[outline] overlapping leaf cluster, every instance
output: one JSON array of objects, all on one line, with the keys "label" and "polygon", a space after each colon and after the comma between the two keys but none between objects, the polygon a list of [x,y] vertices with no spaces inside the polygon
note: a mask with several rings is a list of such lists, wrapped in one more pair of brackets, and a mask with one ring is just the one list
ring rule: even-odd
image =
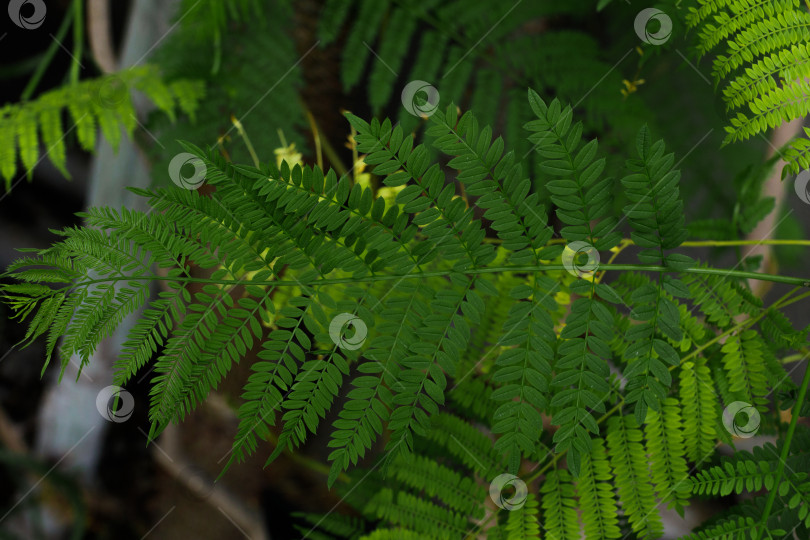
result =
[{"label": "overlapping leaf cluster", "polygon": [[[810,35],[810,13],[802,0],[769,0],[765,1],[735,0],[724,2],[709,0],[699,0],[688,9],[687,25],[696,32],[696,48],[700,57],[716,51],[712,71],[717,89],[729,113],[730,125],[726,127],[726,143],[747,139],[788,122],[806,116],[810,110],[807,98],[810,73],[807,39]],[[808,152],[810,145],[807,138],[798,138],[791,142],[785,154],[786,165],[783,176],[790,172],[794,174],[809,167]]]},{"label": "overlapping leaf cluster", "polygon": [[[74,356],[86,365],[100,341],[127,315],[144,308],[116,360],[116,384],[125,385],[139,372],[151,368],[150,435],[156,438],[169,422],[181,420],[219,386],[237,362],[249,362],[229,465],[270,445],[269,463],[284,451],[296,451],[315,431],[329,429],[329,483],[360,513],[358,518],[304,516],[324,538],[345,537],[391,538],[468,536],[485,527],[490,538],[536,538],[541,528],[552,538],[654,537],[663,531],[658,509],[668,505],[682,512],[692,494],[726,492],[734,475],[749,475],[741,485],[801,493],[806,483],[799,447],[788,456],[797,465],[791,474],[775,473],[763,455],[689,476],[711,459],[717,442],[732,440],[721,417],[725,405],[746,400],[766,415],[775,385],[794,390],[775,354],[802,345],[802,335],[776,307],[764,308],[739,281],[676,252],[686,236],[674,157],[642,127],[621,181],[602,176],[605,160],[568,107],[528,92],[533,118],[526,125],[538,168],[554,178],[547,186],[560,224],[559,237],[518,158],[490,128],[453,106],[431,117],[427,132],[442,161],[397,124],[349,116],[358,150],[381,183],[397,194],[389,201],[347,176],[309,166],[237,166],[216,152],[187,146],[206,167],[210,193],[172,187],[135,191],[149,201],[150,213],[99,208],[85,212],[86,226],[64,229],[53,247],[28,253],[8,268],[1,295],[20,317],[33,316],[26,339],[46,338],[49,356],[58,348],[62,370]],[[640,264],[616,279],[570,255],[573,245],[591,246],[581,254],[600,260],[633,242]],[[529,495],[507,515],[487,506],[489,482],[504,474],[527,483]],[[772,513],[768,525],[806,527],[806,500],[791,498],[791,512]],[[735,526],[750,519],[743,509],[731,519],[706,526],[706,535]],[[765,341],[756,329],[759,323],[781,339]],[[621,219],[612,211],[615,196],[626,203]],[[620,232],[629,225],[631,239],[623,242]],[[161,284],[157,297],[149,293],[151,284]]]}]

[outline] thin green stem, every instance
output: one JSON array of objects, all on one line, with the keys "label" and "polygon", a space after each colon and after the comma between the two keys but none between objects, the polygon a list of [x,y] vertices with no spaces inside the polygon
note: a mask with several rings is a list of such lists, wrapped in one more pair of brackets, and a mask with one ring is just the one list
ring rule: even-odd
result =
[{"label": "thin green stem", "polygon": [[59,48],[59,44],[64,38],[74,18],[74,10],[68,10],[55,36],[46,52],[45,52],[34,73],[21,94],[20,101],[24,102],[29,100],[51,62],[56,52]]},{"label": "thin green stem", "polygon": [[[681,243],[679,247],[731,247],[736,246],[759,245],[768,246],[766,245],[781,246],[810,246],[810,240],[771,239],[765,239],[763,240],[754,240],[704,241],[686,241]],[[563,238],[549,240],[549,244],[565,244],[569,242]],[[631,238],[623,238],[620,243],[626,245],[636,245]],[[491,242],[501,242],[501,239],[486,239]]]},{"label": "thin green stem", "polygon": [[740,246],[755,245],[794,246],[810,246],[810,240],[796,240],[774,239],[767,239],[763,240],[742,240],[720,241],[688,241],[681,244],[682,247],[704,247]]},{"label": "thin green stem", "polygon": [[[681,359],[679,365],[695,357],[704,350],[729,335],[748,326],[752,325],[759,321],[764,316],[764,312],[753,318],[747,319],[740,323],[717,335],[707,342],[698,347],[689,354]],[[671,372],[676,366],[671,366],[668,368]]]},{"label": "thin green stem", "polygon": [[[569,270],[565,265],[549,264],[548,265],[512,266],[503,266],[479,268],[472,268],[460,271],[442,271],[416,272],[405,274],[395,274],[325,279],[318,280],[317,285],[329,285],[386,281],[405,279],[422,279],[434,277],[446,277],[453,274],[475,275],[497,273],[556,272]],[[800,287],[810,287],[810,278],[803,278],[717,268],[696,267],[677,270],[665,266],[630,264],[611,264],[605,263],[599,265],[599,270],[626,271],[675,272],[677,273],[713,275],[767,281],[790,284]],[[233,284],[231,280],[203,278],[186,278],[162,276],[121,276],[90,280],[72,285],[72,287],[123,280],[158,280],[191,283],[200,283],[224,285]],[[250,285],[301,286],[300,281],[250,281]]]},{"label": "thin green stem", "polygon": [[782,365],[800,361],[806,358],[809,355],[806,353],[802,354],[794,354],[783,358],[779,361]]},{"label": "thin green stem", "polygon": [[252,160],[255,167],[259,169],[260,162],[257,154],[248,136],[241,123],[235,116],[231,115],[231,119],[232,123],[243,140]]},{"label": "thin green stem", "polygon": [[[332,168],[336,170],[341,177],[345,176],[348,170],[327,138],[323,137],[320,129],[314,117],[304,101],[299,96],[299,103],[306,115],[311,126],[314,141],[316,148],[321,147],[327,158]],[[318,156],[318,166],[323,169],[320,156]],[[356,158],[356,149],[354,153]],[[316,155],[319,153],[316,150]]]},{"label": "thin green stem", "polygon": [[769,517],[780,485],[793,436],[797,425],[800,414],[810,383],[810,363],[806,367],[804,375],[793,411],[790,424],[784,439],[774,482],[773,487],[769,492],[768,497],[759,525],[755,531],[754,540],[759,540],[762,531],[766,526]]},{"label": "thin green stem", "polygon": [[775,304],[771,307],[777,307],[782,308],[804,299],[810,297],[810,292],[808,292],[801,295],[791,299],[777,306]]},{"label": "thin green stem", "polygon": [[71,66],[70,77],[71,83],[75,85],[79,80],[79,72],[81,60],[83,53],[84,30],[83,9],[83,0],[74,0],[73,8],[75,23],[73,29],[73,38],[74,42],[73,55],[73,62]]}]

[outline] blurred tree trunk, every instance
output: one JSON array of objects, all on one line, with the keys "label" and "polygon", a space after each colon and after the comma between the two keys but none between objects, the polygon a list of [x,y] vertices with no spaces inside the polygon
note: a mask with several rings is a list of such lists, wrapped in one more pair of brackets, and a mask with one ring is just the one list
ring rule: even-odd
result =
[{"label": "blurred tree trunk", "polygon": [[[78,470],[85,481],[92,483],[108,423],[97,410],[96,401],[99,392],[110,384],[113,363],[130,328],[137,318],[136,314],[123,321],[111,338],[103,342],[77,381],[79,358],[73,358],[66,370],[63,384],[56,384],[56,369],[46,383],[45,396],[40,413],[37,437],[37,453],[44,458],[62,460],[59,466]],[[141,153],[132,141],[124,137],[116,154],[105,139],[99,137],[95,157],[92,164],[88,194],[86,201],[87,206],[105,205],[116,208],[144,209],[143,199],[124,189],[127,186],[147,187],[151,179]],[[149,58],[144,58],[169,31],[171,18],[175,11],[176,1],[144,0],[133,0],[121,48],[120,68],[141,64]],[[135,97],[135,108],[140,118],[147,109],[147,101]],[[145,407],[146,403],[136,403],[135,407]]]}]

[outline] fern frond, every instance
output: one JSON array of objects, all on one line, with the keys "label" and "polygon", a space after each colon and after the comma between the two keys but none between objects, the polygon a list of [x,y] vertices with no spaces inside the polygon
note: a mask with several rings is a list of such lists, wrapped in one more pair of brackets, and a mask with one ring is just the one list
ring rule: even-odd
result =
[{"label": "fern frond", "polygon": [[[783,496],[791,489],[806,498],[807,469],[810,465],[810,457],[804,447],[797,444],[794,453],[790,454],[786,464],[788,472],[782,484],[775,486],[775,475],[780,459],[779,452],[784,444],[780,440],[776,445],[769,443],[755,447],[750,451],[740,450],[730,457],[723,457],[720,464],[702,470],[691,479],[691,487],[694,494],[726,495],[731,493],[740,494],[744,491],[755,492],[764,488],[768,490],[778,488]],[[796,442],[801,442],[802,435],[798,435]]]},{"label": "fern frond", "polygon": [[[497,386],[490,380],[478,374],[490,372],[504,348],[500,342],[503,336],[503,323],[507,318],[514,301],[508,294],[501,294],[501,290],[506,293],[525,281],[522,276],[511,274],[501,274],[496,276],[481,276],[478,281],[480,293],[491,294],[486,299],[483,313],[479,322],[470,324],[472,333],[469,347],[463,352],[459,361],[455,383],[448,394],[456,409],[483,421],[489,423],[498,407],[498,402],[491,400],[490,396]],[[506,258],[501,256],[499,250],[499,258],[494,263]],[[487,280],[487,285],[482,285],[481,280]]]},{"label": "fern frond", "polygon": [[[458,120],[456,109],[450,106],[446,115],[434,115],[436,125],[428,130],[428,135],[437,136],[434,145],[453,158],[448,165],[460,172],[457,179],[465,185],[467,195],[477,197],[474,204],[485,211],[484,218],[492,220],[492,226],[503,241],[501,248],[510,252],[510,262],[517,264],[531,262],[538,264],[554,255],[543,249],[552,235],[544,209],[539,203],[537,194],[528,195],[531,181],[523,177],[512,153],[503,156],[503,140],[499,137],[493,142],[490,128],[479,129],[476,118],[468,112]],[[516,472],[520,451],[530,453],[535,449],[542,427],[539,411],[545,409],[551,371],[550,362],[554,337],[550,331],[551,321],[544,311],[534,311],[541,306],[552,311],[555,307],[552,294],[557,287],[550,281],[532,275],[532,286],[516,286],[509,295],[516,300],[530,299],[530,303],[518,302],[510,309],[499,346],[510,348],[498,356],[493,380],[503,386],[493,392],[492,399],[504,403],[494,413],[499,420],[492,429],[503,436],[496,442],[496,448],[505,450],[510,459],[510,470]]]},{"label": "fern frond", "polygon": [[360,540],[419,540],[425,537],[421,533],[402,528],[388,529],[382,529],[378,528],[370,534],[360,537]]},{"label": "fern frond", "polygon": [[542,494],[543,522],[543,528],[549,537],[561,540],[575,540],[580,538],[580,529],[577,514],[575,507],[574,488],[570,473],[562,468],[550,472],[546,477],[540,490]]},{"label": "fern frond", "polygon": [[[573,474],[577,476],[582,455],[590,450],[590,433],[599,434],[599,429],[591,411],[604,412],[603,402],[609,391],[607,383],[608,367],[605,359],[610,355],[607,343],[610,339],[613,318],[606,306],[596,300],[597,295],[608,302],[618,302],[619,296],[606,284],[587,279],[573,283],[570,290],[582,296],[573,303],[560,337],[559,358],[554,368],[557,374],[553,384],[557,390],[550,404],[554,411],[552,422],[560,426],[554,436],[558,451],[567,450],[567,463]],[[566,225],[560,232],[568,242],[588,241],[592,249],[602,250],[614,247],[619,241],[616,219],[609,215],[610,193],[607,179],[599,179],[605,165],[605,158],[595,160],[598,142],[594,139],[579,148],[582,131],[582,123],[572,124],[572,110],[569,106],[564,109],[556,99],[548,106],[536,92],[529,90],[529,101],[536,118],[525,125],[533,134],[529,137],[541,159],[541,169],[559,178],[546,184],[553,202],[558,206],[557,216]]]},{"label": "fern frond", "polygon": [[517,264],[552,259],[556,254],[551,250],[541,251],[554,233],[548,225],[546,212],[536,193],[530,193],[531,181],[523,176],[522,169],[513,152],[504,153],[504,142],[501,136],[492,141],[492,131],[489,127],[479,128],[478,121],[472,113],[465,113],[459,120],[457,109],[451,105],[445,115],[438,114],[431,117],[435,125],[427,130],[427,135],[437,137],[432,143],[445,154],[454,157],[447,165],[459,172],[457,180],[464,183],[467,196],[475,197],[474,204],[485,211],[483,217],[492,222],[491,226],[503,242],[501,248],[510,252],[510,262]]},{"label": "fern frond", "polygon": [[[591,12],[587,3],[519,3],[508,5],[492,0],[471,3],[464,0],[413,3],[398,1],[345,0],[327,2],[320,17],[334,17],[334,26],[347,21],[340,73],[346,92],[352,90],[363,80],[367,81],[367,92],[375,113],[403,97],[401,91],[408,81],[422,81],[435,87],[442,105],[455,102],[465,110],[475,110],[482,124],[494,125],[502,116],[512,119],[510,127],[504,130],[504,138],[516,153],[515,161],[523,163],[525,171],[537,174],[529,159],[530,147],[519,130],[528,108],[516,89],[531,86],[544,95],[552,94],[571,102],[579,100],[586,117],[597,126],[610,125],[612,130],[625,132],[626,121],[641,113],[642,102],[622,99],[615,89],[621,85],[621,75],[610,68],[614,61],[592,36],[555,23],[557,14],[578,18]],[[400,108],[399,123],[407,133],[419,127],[418,118],[408,110],[408,105]],[[335,41],[338,29],[321,18],[319,33],[323,45]],[[523,26],[528,20],[544,20],[550,23],[541,33],[526,32]],[[422,94],[404,97],[418,103]],[[593,85],[601,78],[606,81],[602,84]],[[578,55],[566,54],[577,49]]]},{"label": "fern frond", "polygon": [[[452,409],[459,411],[464,411],[466,415],[483,422],[489,423],[497,409],[497,403],[489,399],[496,386],[478,377],[469,376],[461,380],[458,376],[454,385],[448,392]],[[464,375],[472,371],[459,369],[457,374]]]},{"label": "fern frond", "polygon": [[607,441],[609,459],[615,475],[615,481],[623,512],[629,523],[632,530],[642,538],[657,538],[663,531],[663,526],[656,507],[655,491],[650,479],[646,456],[642,443],[642,432],[637,426],[633,416],[626,416],[619,418],[613,417],[608,420]]},{"label": "fern frond", "polygon": [[[767,446],[687,480],[687,462],[704,462],[718,441],[731,440],[720,421],[719,403],[744,399],[763,407],[782,370],[774,355],[779,349],[802,348],[805,335],[776,311],[769,313],[749,290],[716,269],[697,269],[687,257],[669,254],[686,237],[674,158],[642,128],[623,186],[631,204],[625,210],[642,265],[604,264],[604,270],[654,270],[652,277],[632,272],[608,285],[602,273],[561,272],[569,265],[553,264],[564,243],[587,243],[598,253],[620,244],[611,192],[620,184],[601,177],[607,160],[598,156],[598,142],[582,140],[584,126],[573,121],[573,110],[530,91],[529,106],[535,118],[526,125],[557,210],[563,242],[552,239],[545,208],[504,141],[470,114],[459,115],[454,106],[433,116],[429,134],[462,188],[460,196],[428,149],[388,120],[366,122],[348,114],[359,150],[386,187],[396,188],[392,201],[364,181],[303,165],[236,166],[217,152],[186,146],[203,163],[211,190],[137,189],[153,209],[148,213],[94,209],[84,213],[86,227],[64,229],[51,249],[30,250],[10,266],[0,292],[19,318],[31,318],[25,341],[45,336],[49,356],[62,338],[62,362],[77,354],[83,363],[126,314],[145,306],[116,363],[116,381],[123,385],[157,355],[150,402],[151,439],[170,422],[181,419],[220,385],[236,363],[257,353],[244,388],[229,465],[257,451],[260,441],[276,441],[267,463],[305,443],[328,415],[333,419],[327,481],[364,518],[315,521],[315,536],[357,538],[376,525],[379,537],[462,538],[484,529],[486,483],[530,460],[546,467],[524,481],[540,491],[507,514],[492,512],[491,538],[539,538],[541,523],[550,538],[616,538],[625,532],[640,538],[657,537],[663,530],[658,504],[684,509],[690,489],[714,494],[730,482],[749,491],[770,486],[788,501],[767,524],[801,523],[810,511],[807,453]],[[774,338],[768,343],[755,330],[729,331],[743,313],[751,313]],[[707,530],[737,526],[756,503],[705,525]],[[352,468],[383,445],[389,450],[370,470]],[[353,342],[334,327],[346,317],[357,323]],[[796,387],[788,384],[777,402],[790,407]],[[787,469],[767,478],[782,451]],[[682,300],[692,297],[703,318],[694,317]],[[150,301],[150,286],[158,282],[164,289]],[[557,469],[561,451],[567,453],[568,467]],[[549,415],[556,432],[541,433]],[[779,422],[768,417],[768,429],[776,431]],[[193,276],[191,263],[207,271]],[[620,304],[634,305],[629,317]]]},{"label": "fern frond", "polygon": [[384,487],[368,505],[368,509],[373,509],[378,518],[420,533],[422,538],[430,538],[463,537],[469,527],[467,520],[459,514],[436,505],[429,501],[419,498],[404,491],[398,491],[395,495],[392,489]]},{"label": "fern frond", "polygon": [[[690,258],[679,254],[665,254],[665,251],[678,247],[687,237],[683,215],[683,206],[677,185],[681,173],[673,168],[675,154],[666,154],[663,141],[652,143],[649,131],[646,126],[637,134],[636,147],[640,159],[627,160],[627,167],[631,174],[622,179],[630,203],[624,210],[633,229],[631,236],[635,244],[642,248],[637,257],[644,263],[655,263],[675,269],[686,267],[694,263]],[[628,378],[626,401],[635,404],[636,422],[642,424],[649,408],[658,411],[671,383],[671,376],[667,367],[677,365],[680,357],[669,342],[656,338],[656,332],[660,331],[673,341],[680,342],[683,336],[679,326],[680,315],[676,306],[666,295],[662,294],[664,290],[675,296],[683,296],[687,288],[677,279],[661,271],[658,284],[650,283],[634,291],[631,297],[632,307],[631,318],[642,322],[629,328],[625,337],[630,344],[623,354],[628,364],[623,374]]]},{"label": "fern frond", "polygon": [[803,127],[805,137],[798,137],[791,141],[783,150],[783,154],[786,165],[782,172],[782,180],[789,174],[798,175],[803,169],[810,169],[810,129]]},{"label": "fern frond", "polygon": [[768,309],[760,324],[763,336],[767,342],[779,349],[797,349],[807,342],[807,338],[810,327],[798,330],[794,328],[790,320],[785,314],[780,311],[772,309]]},{"label": "fern frond", "polygon": [[[360,151],[369,153],[364,162],[374,165],[373,171],[379,175],[387,175],[383,183],[395,188],[410,180],[415,181],[397,193],[396,204],[403,204],[403,212],[418,214],[413,221],[430,242],[421,242],[418,261],[414,266],[427,263],[439,252],[446,260],[460,260],[454,268],[458,270],[487,264],[496,256],[492,247],[482,243],[484,233],[479,222],[473,220],[471,210],[464,208],[464,200],[454,197],[454,186],[444,184],[444,176],[437,165],[428,166],[426,149],[422,144],[414,147],[412,137],[404,135],[399,125],[391,129],[390,121],[367,123],[350,114],[346,116],[358,132],[356,139]],[[437,342],[430,355],[412,354],[402,359],[403,370],[397,372],[396,390],[393,400],[398,407],[390,419],[390,426],[394,433],[388,448],[405,443],[402,449],[412,448],[412,432],[424,433],[429,426],[427,417],[421,407],[432,413],[437,412],[437,403],[443,403],[445,379],[443,371],[453,375],[458,354],[453,352],[465,349],[470,329],[458,331],[457,327],[462,320],[456,313],[461,309],[476,321],[484,305],[474,290],[475,282],[460,278],[454,279],[456,290],[464,282],[463,291],[436,296],[430,303],[435,315],[424,320],[422,332],[435,337]],[[440,252],[440,246],[452,240],[453,245]]]},{"label": "fern frond", "polygon": [[735,35],[730,42],[734,44],[725,55],[719,55],[715,62],[713,72],[717,80],[727,76],[750,59],[776,50],[785,49],[792,43],[797,43],[810,36],[810,16],[807,12],[800,10],[786,9],[780,12],[775,12],[774,16],[758,20]]},{"label": "fern frond", "polygon": [[506,537],[507,540],[516,540],[537,539],[541,538],[540,531],[539,506],[534,494],[530,492],[526,496],[525,503],[519,508],[510,511],[505,525]]},{"label": "fern frond", "polygon": [[650,457],[651,476],[660,500],[675,508],[682,513],[684,508],[689,502],[690,487],[688,483],[689,471],[685,458],[686,452],[684,443],[683,422],[679,409],[679,402],[673,398],[667,398],[664,402],[660,413],[655,411],[649,412],[644,431],[647,441],[647,446]]},{"label": "fern frond", "polygon": [[[699,33],[700,42],[696,45],[701,54],[705,54],[733,34],[767,17],[771,17],[783,10],[799,6],[800,0],[779,0],[775,1],[761,0],[745,0],[738,2],[702,2],[698,8],[692,7],[686,18],[688,24],[693,27],[705,22]],[[728,7],[732,10],[731,14],[723,8]],[[711,21],[707,20],[711,14]]]},{"label": "fern frond", "polygon": [[[82,215],[88,225],[114,231],[116,235],[142,246],[159,268],[170,268],[169,277],[181,273],[188,275],[186,260],[189,256],[201,267],[212,266],[214,262],[204,249],[176,231],[174,225],[162,214],[146,214],[123,209],[119,212],[110,209],[92,208]],[[122,386],[142,367],[146,364],[163,344],[177,321],[183,318],[187,304],[192,299],[184,287],[175,286],[169,291],[161,291],[158,298],[152,302],[130,331],[115,364],[114,384]]]},{"label": "fern frond", "polygon": [[408,298],[407,302],[389,302],[379,316],[377,327],[380,335],[373,337],[364,356],[369,360],[357,368],[363,375],[355,377],[352,382],[354,387],[346,397],[350,400],[339,413],[341,418],[334,423],[335,430],[329,445],[336,448],[329,456],[333,463],[329,481],[333,482],[338,472],[364,455],[365,451],[382,431],[382,423],[388,421],[393,404],[392,390],[400,379],[398,375],[402,363],[409,354],[408,344],[415,341],[420,320],[428,311],[424,290],[417,284],[403,280],[392,289]]},{"label": "fern frond", "polygon": [[494,450],[492,442],[487,436],[464,420],[454,415],[444,412],[440,412],[431,418],[431,429],[425,437],[443,446],[454,458],[479,475],[490,480],[503,472],[504,462],[503,454]]},{"label": "fern frond", "polygon": [[[804,117],[810,110],[807,99],[810,68],[808,51],[805,43],[810,35],[810,14],[799,0],[739,0],[719,3],[714,0],[699,0],[697,7],[691,7],[687,20],[688,27],[697,29],[696,48],[699,56],[704,56],[724,44],[725,52],[716,56],[713,62],[713,74],[717,85],[724,84],[719,92],[731,113],[724,144],[747,139],[794,119]],[[792,144],[793,151],[787,153],[788,159],[783,175],[789,170],[798,172],[805,143],[797,138]]]},{"label": "fern frond", "polygon": [[[388,119],[381,123],[375,119],[368,123],[348,113],[347,118],[358,132],[356,139],[359,151],[368,154],[364,159],[367,164],[374,165],[373,172],[384,177],[385,186],[396,187],[411,181],[415,182],[398,193],[396,203],[404,205],[404,212],[420,214],[413,220],[429,242],[422,242],[420,255],[424,255],[421,263],[427,263],[440,253],[446,260],[459,261],[454,268],[458,270],[488,264],[496,255],[491,246],[482,244],[484,233],[479,222],[472,219],[472,214],[461,198],[454,198],[454,186],[445,184],[444,174],[437,164],[429,165],[427,148],[423,145],[413,146],[413,137],[405,135],[399,126],[393,127]],[[452,242],[452,246],[438,250],[446,242]]]},{"label": "fern frond", "polygon": [[312,346],[305,329],[314,325],[304,323],[312,298],[297,297],[279,310],[280,318],[275,321],[278,329],[270,333],[262,345],[263,350],[258,353],[259,360],[251,366],[252,373],[244,387],[243,402],[238,411],[239,424],[231,455],[225,469],[234,461],[239,462],[256,450],[257,439],[268,440],[269,427],[275,425],[275,413],[279,410],[283,399],[282,392],[288,391],[305,359],[304,352]]},{"label": "fern frond", "polygon": [[618,521],[618,509],[610,481],[613,478],[607,456],[604,440],[600,438],[594,438],[592,444],[591,451],[583,456],[581,472],[576,485],[586,538],[601,539],[613,539],[622,537]]},{"label": "fern frond", "polygon": [[[118,147],[122,128],[129,137],[136,126],[135,113],[130,95],[131,90],[140,90],[173,122],[178,109],[193,118],[204,93],[203,84],[187,80],[165,81],[156,67],[147,65],[131,68],[95,79],[84,80],[74,85],[65,86],[46,92],[33,101],[19,104],[10,104],[0,108],[0,139],[3,143],[3,149],[0,153],[0,172],[5,180],[6,190],[10,190],[12,180],[16,171],[17,150],[29,177],[34,167],[40,160],[38,130],[49,160],[65,177],[70,178],[66,165],[66,136],[75,128],[80,146],[89,152],[95,149],[96,126],[100,127],[105,137],[114,149]],[[64,109],[69,111],[74,126],[65,131],[62,119]]]},{"label": "fern frond", "polygon": [[774,472],[766,462],[761,462],[738,460],[725,461],[723,466],[716,466],[699,472],[692,480],[692,491],[697,494],[708,494],[725,496],[731,493],[741,493],[745,490],[756,491],[765,487],[770,490],[774,488]]},{"label": "fern frond", "polygon": [[753,517],[748,516],[746,517],[734,517],[729,519],[698,533],[682,538],[682,540],[734,540],[746,538],[755,527],[757,523]]},{"label": "fern frond", "polygon": [[770,393],[763,351],[765,345],[755,330],[747,330],[739,334],[731,334],[722,348],[723,358],[723,364],[728,374],[728,379],[731,383],[730,390],[739,399],[755,405],[764,413],[767,402],[766,396]]},{"label": "fern frond", "polygon": [[460,312],[478,321],[484,304],[473,288],[477,280],[459,276],[452,279],[456,290],[437,292],[430,304],[430,315],[424,318],[418,332],[426,346],[411,345],[412,354],[403,359],[393,402],[397,407],[391,418],[389,426],[392,432],[389,447],[404,442],[407,448],[412,448],[411,432],[424,435],[431,426],[425,412],[432,415],[438,412],[438,406],[444,404],[444,390],[446,386],[446,374],[452,376],[456,374],[456,360],[468,344],[470,330]]},{"label": "fern frond", "polygon": [[689,461],[697,463],[707,458],[714,451],[719,415],[718,409],[719,403],[712,382],[711,371],[706,365],[705,359],[699,358],[692,362],[684,362],[680,369],[679,392],[680,402],[683,408],[683,418],[690,419],[683,424],[683,439],[685,450],[684,454]]},{"label": "fern frond", "polygon": [[442,465],[431,459],[413,454],[409,456],[401,455],[389,463],[387,472],[409,487],[430,497],[437,499],[462,515],[469,516],[474,519],[480,519],[483,515],[482,501],[486,498],[483,487],[477,484],[470,477],[464,477],[459,473]]},{"label": "fern frond", "polygon": [[513,304],[503,325],[504,335],[499,344],[507,348],[498,356],[493,381],[501,385],[491,393],[491,400],[502,402],[494,414],[493,431],[502,435],[495,443],[495,449],[505,452],[509,460],[509,468],[514,474],[517,470],[521,453],[531,454],[535,451],[542,429],[542,419],[539,413],[547,408],[548,401],[544,394],[548,392],[551,372],[550,361],[553,357],[554,334],[551,330],[552,323],[545,309],[553,309],[555,305],[551,295],[557,286],[551,280],[533,275],[531,288],[525,285],[517,286],[511,293],[512,298],[528,300]]},{"label": "fern frond", "polygon": [[[355,351],[341,351],[339,345],[335,344],[327,349],[316,349],[316,359],[304,361],[282,405],[287,410],[282,417],[284,424],[277,447],[265,464],[270,464],[285,448],[293,449],[304,443],[307,431],[315,433],[320,420],[331,406],[343,383],[343,377],[349,374],[349,360],[357,357]],[[308,328],[315,334],[315,342],[327,343],[330,336],[322,329],[324,321],[316,328]],[[357,312],[360,305],[355,305],[354,310],[349,312],[352,317],[358,317]],[[361,303],[364,298],[360,297]]]},{"label": "fern frond", "polygon": [[[127,239],[99,230],[83,228],[70,228],[62,231],[63,240],[49,249],[40,251],[38,257],[25,257],[13,265],[21,279],[41,279],[57,283],[72,274],[74,286],[53,290],[45,296],[42,290],[13,288],[6,289],[6,293],[24,293],[23,297],[6,295],[7,301],[27,312],[40,302],[40,312],[32,321],[26,338],[31,339],[42,334],[52,326],[48,341],[48,358],[55,348],[58,331],[64,338],[60,350],[63,371],[73,354],[80,358],[82,366],[87,363],[98,343],[110,334],[126,315],[132,313],[145,303],[148,296],[148,282],[141,279],[151,274],[149,256],[142,256],[139,248]],[[28,267],[45,266],[55,264],[54,270],[44,271]],[[76,270],[83,270],[83,274],[73,274]]]},{"label": "fern frond", "polygon": [[734,322],[734,318],[741,314],[756,315],[761,308],[761,302],[743,294],[741,288],[732,279],[723,277],[697,274],[689,274],[682,277],[690,292],[690,296],[702,313],[706,316],[706,320],[721,329],[726,329]]}]

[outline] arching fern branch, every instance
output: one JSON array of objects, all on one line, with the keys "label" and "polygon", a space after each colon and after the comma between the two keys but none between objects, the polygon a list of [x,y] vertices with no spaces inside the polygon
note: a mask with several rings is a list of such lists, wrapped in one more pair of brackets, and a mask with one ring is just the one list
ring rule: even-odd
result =
[{"label": "arching fern branch", "polygon": [[[143,92],[172,122],[180,111],[193,118],[204,92],[201,83],[184,79],[165,82],[156,67],[147,65],[130,68],[113,74],[86,80],[45,92],[33,101],[0,107],[0,174],[5,180],[6,191],[10,189],[17,169],[18,154],[30,178],[33,169],[40,159],[40,143],[45,147],[45,155],[64,176],[71,177],[66,169],[66,150],[65,137],[75,129],[80,146],[85,150],[93,151],[96,143],[96,130],[100,127],[104,136],[114,149],[119,146],[122,128],[129,137],[137,125],[137,121],[130,94],[131,89]],[[62,120],[65,108],[69,113],[71,125],[66,131]]]},{"label": "arching fern branch", "polygon": [[[717,87],[730,114],[730,125],[726,127],[725,144],[747,139],[792,120],[805,117],[810,111],[810,50],[806,44],[810,35],[810,13],[805,3],[800,0],[734,0],[726,2],[717,2],[713,0],[698,0],[696,6],[688,8],[687,25],[696,31],[696,49],[700,57],[720,49],[714,60],[712,73]],[[785,152],[786,166],[782,174],[796,173],[810,165],[807,153],[808,140],[799,138],[793,141]]]}]

